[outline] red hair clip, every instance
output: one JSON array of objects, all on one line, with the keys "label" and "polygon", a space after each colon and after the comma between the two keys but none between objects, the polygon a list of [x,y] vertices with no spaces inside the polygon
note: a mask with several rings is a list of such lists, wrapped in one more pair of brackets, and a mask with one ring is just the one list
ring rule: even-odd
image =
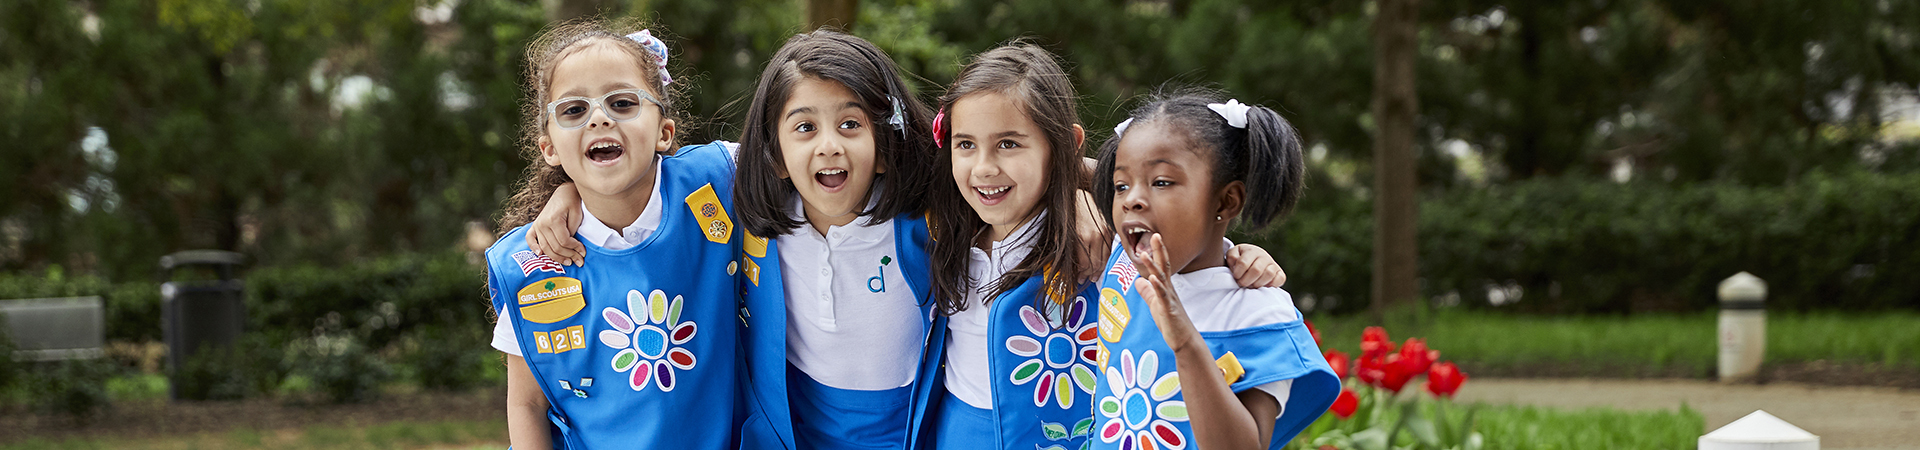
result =
[{"label": "red hair clip", "polygon": [[944,109],[940,109],[933,121],[932,128],[933,140],[937,148],[944,148],[943,137],[945,114]]}]

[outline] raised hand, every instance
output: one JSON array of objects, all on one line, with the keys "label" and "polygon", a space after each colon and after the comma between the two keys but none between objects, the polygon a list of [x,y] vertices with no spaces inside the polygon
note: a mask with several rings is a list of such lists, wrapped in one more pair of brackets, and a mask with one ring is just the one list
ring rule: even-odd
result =
[{"label": "raised hand", "polygon": [[1135,284],[1143,300],[1148,306],[1165,340],[1177,354],[1195,349],[1207,351],[1204,341],[1190,319],[1178,294],[1172,287],[1170,277],[1174,274],[1161,236],[1156,232],[1147,237],[1149,250],[1144,254],[1137,254],[1135,265],[1141,276]]}]

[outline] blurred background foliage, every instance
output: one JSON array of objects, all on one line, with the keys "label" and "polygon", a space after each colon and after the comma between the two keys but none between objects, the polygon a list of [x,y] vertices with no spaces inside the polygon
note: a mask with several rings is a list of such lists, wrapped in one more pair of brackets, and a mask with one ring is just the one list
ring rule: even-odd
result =
[{"label": "blurred background foliage", "polygon": [[[61,290],[83,278],[93,292],[125,292],[115,308],[153,309],[157,257],[189,248],[229,249],[249,254],[256,325],[308,330],[332,312],[344,315],[360,344],[378,348],[405,341],[394,327],[366,325],[384,313],[444,333],[486,321],[479,270],[448,256],[485,240],[527,162],[517,156],[517,117],[524,90],[523,45],[548,22],[586,11],[647,18],[670,42],[675,78],[685,84],[683,143],[734,138],[757,72],[786,36],[805,30],[803,1],[429,0],[171,0],[131,1],[11,0],[0,3],[0,264],[25,291]],[[1420,11],[1418,68],[1421,295],[1440,302],[1545,312],[1695,311],[1711,306],[1712,284],[1738,270],[1750,271],[1774,283],[1775,300],[1796,309],[1920,308],[1920,282],[1897,271],[1920,260],[1920,2],[1585,0],[1575,2],[1427,0]],[[1311,162],[1310,195],[1292,220],[1268,230],[1244,230],[1236,238],[1263,244],[1281,259],[1304,306],[1343,311],[1364,309],[1371,266],[1372,2],[1205,0],[870,0],[859,2],[854,32],[881,45],[913,75],[923,97],[936,97],[966,56],[1017,37],[1048,46],[1068,62],[1096,143],[1138,96],[1170,81],[1216,85],[1246,102],[1274,106],[1306,136]],[[109,334],[153,338],[154,315],[132,315]]]}]

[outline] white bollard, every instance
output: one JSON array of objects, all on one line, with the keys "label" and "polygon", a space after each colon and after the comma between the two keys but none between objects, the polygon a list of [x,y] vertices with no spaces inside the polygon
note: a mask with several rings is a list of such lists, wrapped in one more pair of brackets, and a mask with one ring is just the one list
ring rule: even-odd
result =
[{"label": "white bollard", "polygon": [[1697,445],[1699,450],[1819,450],[1819,437],[1803,430],[1762,410],[1757,411],[1698,438]]},{"label": "white bollard", "polygon": [[1720,382],[1729,383],[1750,380],[1757,374],[1763,360],[1766,346],[1765,337],[1765,304],[1766,286],[1764,281],[1747,272],[1741,272],[1719,283],[1718,290],[1720,310],[1718,321],[1718,373]]}]

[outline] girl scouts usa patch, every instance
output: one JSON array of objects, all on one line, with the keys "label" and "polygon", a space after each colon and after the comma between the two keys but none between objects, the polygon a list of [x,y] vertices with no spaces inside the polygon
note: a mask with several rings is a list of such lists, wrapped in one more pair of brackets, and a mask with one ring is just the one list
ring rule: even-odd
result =
[{"label": "girl scouts usa patch", "polygon": [[733,225],[727,213],[722,206],[710,183],[686,196],[685,201],[709,241],[724,244],[729,242]]}]

